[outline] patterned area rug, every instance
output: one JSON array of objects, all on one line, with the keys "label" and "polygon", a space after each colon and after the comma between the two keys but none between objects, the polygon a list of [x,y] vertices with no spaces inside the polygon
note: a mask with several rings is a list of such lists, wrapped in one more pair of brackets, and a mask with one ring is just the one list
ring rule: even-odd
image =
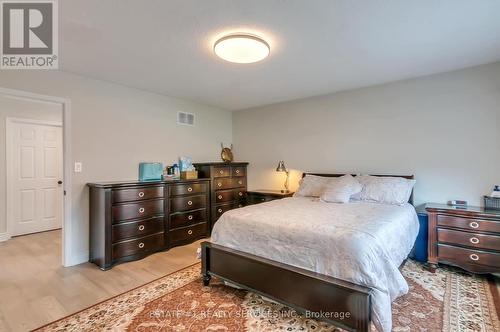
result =
[{"label": "patterned area rug", "polygon": [[[200,265],[197,264],[137,288],[38,329],[38,331],[174,331],[178,332],[201,331],[342,331],[330,325],[300,316],[295,311],[279,304],[267,301],[255,294],[225,286],[217,280],[213,280],[208,288],[201,285]],[[428,272],[419,264],[409,260],[402,271],[410,286],[410,292],[396,300],[392,305],[393,331],[500,331],[500,326],[491,285],[484,277],[465,274],[450,268],[441,268],[434,274]]]}]

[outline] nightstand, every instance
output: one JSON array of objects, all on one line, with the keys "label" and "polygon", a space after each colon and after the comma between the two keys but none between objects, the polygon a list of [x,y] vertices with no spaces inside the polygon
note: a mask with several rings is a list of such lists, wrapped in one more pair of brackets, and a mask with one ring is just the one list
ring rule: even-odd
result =
[{"label": "nightstand", "polygon": [[248,191],[247,194],[247,204],[249,205],[261,203],[289,197],[292,197],[294,193],[293,192],[285,193],[280,192],[282,191],[276,190],[256,190],[252,191]]},{"label": "nightstand", "polygon": [[429,214],[428,253],[429,270],[434,271],[438,263],[444,263],[457,266],[474,273],[500,273],[500,210],[486,210],[480,207],[455,207],[437,204],[427,204],[426,209]]}]

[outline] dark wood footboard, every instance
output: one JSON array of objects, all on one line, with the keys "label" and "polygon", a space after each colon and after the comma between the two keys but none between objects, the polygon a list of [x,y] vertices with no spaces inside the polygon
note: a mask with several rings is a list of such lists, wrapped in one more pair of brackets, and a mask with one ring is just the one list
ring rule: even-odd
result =
[{"label": "dark wood footboard", "polygon": [[202,242],[202,271],[204,284],[208,285],[212,276],[225,280],[245,289],[284,304],[294,309],[310,318],[325,321],[350,331],[369,331],[371,319],[371,289],[335,278],[235,250],[208,242]]}]

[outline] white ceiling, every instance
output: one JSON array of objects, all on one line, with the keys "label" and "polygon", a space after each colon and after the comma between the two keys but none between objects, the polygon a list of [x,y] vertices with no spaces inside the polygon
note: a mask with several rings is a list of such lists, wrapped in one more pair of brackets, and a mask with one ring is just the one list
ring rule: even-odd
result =
[{"label": "white ceiling", "polygon": [[[173,1],[157,0],[74,0],[60,2],[60,58],[62,70],[227,109],[235,110],[328,93],[457,69],[500,60],[500,1],[496,0],[308,0],[177,0]],[[226,32],[252,32],[266,39],[272,48],[270,57],[261,62],[253,64],[231,64],[215,57],[212,50],[213,42]]]}]

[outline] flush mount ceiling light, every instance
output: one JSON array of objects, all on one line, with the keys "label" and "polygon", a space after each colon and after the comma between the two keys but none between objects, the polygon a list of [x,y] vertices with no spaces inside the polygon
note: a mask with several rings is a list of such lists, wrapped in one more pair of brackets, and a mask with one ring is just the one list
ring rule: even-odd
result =
[{"label": "flush mount ceiling light", "polygon": [[248,34],[239,33],[225,36],[216,41],[214,45],[214,51],[217,56],[227,61],[237,63],[252,63],[260,61],[267,57],[270,52],[270,47],[268,43],[262,39],[256,36]]}]

